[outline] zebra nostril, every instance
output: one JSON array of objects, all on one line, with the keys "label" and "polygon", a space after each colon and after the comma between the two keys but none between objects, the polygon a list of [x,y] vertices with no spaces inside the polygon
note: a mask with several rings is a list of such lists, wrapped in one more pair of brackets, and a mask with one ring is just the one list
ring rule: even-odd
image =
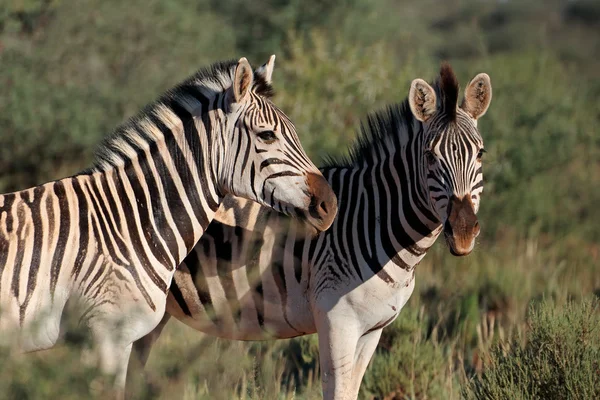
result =
[{"label": "zebra nostril", "polygon": [[315,218],[322,219],[328,216],[329,212],[329,207],[326,201],[318,199],[317,195],[311,198],[311,203],[309,207],[309,212],[311,216]]},{"label": "zebra nostril", "polygon": [[308,215],[312,221],[321,231],[328,228],[333,222],[337,213],[337,197],[324,177],[316,174],[308,174],[306,181],[307,188],[310,194],[310,203],[308,207]]},{"label": "zebra nostril", "polygon": [[325,201],[321,201],[320,206],[320,207],[322,210],[324,214],[328,214],[328,212],[327,205]]},{"label": "zebra nostril", "polygon": [[314,195],[311,199],[311,202],[309,206],[309,214],[314,218],[320,219],[321,217],[319,210],[320,204],[318,207],[318,201],[317,199]]}]

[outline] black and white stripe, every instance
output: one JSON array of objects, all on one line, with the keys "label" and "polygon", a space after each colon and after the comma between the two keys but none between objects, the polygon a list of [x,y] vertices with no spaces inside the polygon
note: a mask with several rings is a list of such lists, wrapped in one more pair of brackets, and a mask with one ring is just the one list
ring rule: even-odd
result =
[{"label": "black and white stripe", "polygon": [[[407,101],[371,115],[363,125],[361,135],[347,159],[333,160],[322,171],[338,198],[339,212],[330,230],[316,236],[311,228],[243,199],[227,198],[203,237],[176,274],[169,294],[165,318],[154,332],[135,345],[143,362],[170,314],[197,330],[225,338],[247,340],[286,338],[318,332],[325,399],[356,399],[361,378],[378,341],[382,328],[394,320],[412,293],[415,268],[447,224],[455,234],[471,224],[468,220],[477,210],[483,185],[481,163],[482,139],[476,127],[476,121],[483,113],[474,114],[466,105],[457,108],[458,86],[450,67],[444,64],[437,84],[432,88],[423,81],[416,80],[418,92],[412,91]],[[489,84],[488,76],[480,73],[466,89],[466,100],[473,98],[473,90],[487,90],[487,106],[491,97],[491,85],[478,86],[482,79]],[[452,205],[455,200],[467,198],[470,209]],[[414,95],[426,97],[414,103],[410,97]],[[432,104],[435,110],[423,109]]]},{"label": "black and white stripe", "polygon": [[[94,167],[77,175],[0,197],[0,331],[5,341],[12,331],[24,351],[51,348],[58,338],[61,316],[67,300],[76,298],[81,306],[80,322],[88,325],[96,341],[103,370],[117,374],[117,385],[123,386],[131,343],[154,328],[164,313],[166,295],[176,268],[195,245],[214,216],[224,196],[230,194],[246,197],[291,215],[303,217],[320,230],[327,229],[336,213],[335,197],[319,171],[306,156],[298,140],[293,124],[270,100],[270,82],[274,56],[269,62],[255,72],[244,58],[237,62],[220,63],[201,71],[170,91],[118,129],[101,147]],[[315,208],[315,204],[329,208],[333,214]]]}]

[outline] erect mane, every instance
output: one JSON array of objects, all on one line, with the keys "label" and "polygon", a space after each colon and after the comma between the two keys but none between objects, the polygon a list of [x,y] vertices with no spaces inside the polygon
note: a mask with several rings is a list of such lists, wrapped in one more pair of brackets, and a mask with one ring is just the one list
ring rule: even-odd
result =
[{"label": "erect mane", "polygon": [[365,164],[370,165],[374,163],[373,153],[377,152],[384,147],[389,148],[391,147],[398,148],[402,136],[412,132],[412,126],[415,120],[411,111],[407,99],[401,103],[392,104],[380,110],[368,114],[366,120],[361,123],[358,137],[350,147],[348,155],[339,157],[329,157],[325,162],[325,167],[349,167],[355,165],[361,165]]},{"label": "erect mane", "polygon": [[[403,135],[413,134],[413,125],[416,121],[409,107],[408,98],[402,102],[390,105],[383,109],[368,114],[365,122],[361,122],[360,130],[357,138],[350,147],[349,155],[337,157],[328,157],[325,161],[325,167],[348,167],[363,164],[371,165],[374,161],[373,154],[383,148],[399,149],[400,139]],[[459,89],[458,81],[452,69],[448,63],[444,62],[441,67],[439,75],[433,86],[438,98],[438,106],[447,123],[455,120]]]},{"label": "erect mane", "polygon": [[436,90],[436,94],[439,100],[440,111],[447,121],[454,121],[456,118],[456,111],[458,99],[459,87],[458,81],[456,76],[450,65],[445,61],[441,66],[439,76],[434,85],[434,89]]},{"label": "erect mane", "polygon": [[[105,170],[121,164],[130,157],[128,155],[132,150],[139,154],[143,150],[139,148],[139,143],[143,142],[149,146],[157,139],[141,128],[140,123],[150,118],[154,118],[158,109],[166,107],[171,108],[181,106],[177,104],[179,100],[191,95],[198,95],[200,88],[209,88],[208,92],[213,91],[217,92],[225,90],[232,85],[236,66],[238,62],[234,60],[218,62],[201,69],[185,80],[174,87],[168,90],[155,101],[147,105],[136,115],[132,117],[126,122],[118,126],[111,134],[107,136],[97,148],[95,154],[95,160],[92,168],[82,173]],[[270,98],[275,93],[272,87],[260,74],[254,74],[254,83],[251,90],[258,95]]]}]

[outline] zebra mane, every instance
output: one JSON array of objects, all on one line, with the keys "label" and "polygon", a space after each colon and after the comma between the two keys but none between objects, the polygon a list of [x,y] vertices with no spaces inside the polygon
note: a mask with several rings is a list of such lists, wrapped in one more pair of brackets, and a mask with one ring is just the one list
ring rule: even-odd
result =
[{"label": "zebra mane", "polygon": [[[413,135],[413,125],[417,122],[412,113],[407,98],[403,102],[389,105],[383,109],[368,114],[366,120],[361,123],[358,136],[354,143],[350,146],[348,155],[337,157],[325,157],[325,167],[349,167],[357,165],[371,165],[375,162],[374,153],[381,154],[382,148],[388,153],[390,148],[399,150],[400,138],[404,135]],[[438,98],[438,106],[446,122],[454,121],[456,117],[456,109],[458,98],[459,86],[457,78],[449,64],[444,62],[441,67],[439,76],[433,85]]]},{"label": "zebra mane", "polygon": [[[172,107],[180,98],[185,102],[184,97],[199,93],[199,89],[205,87],[216,94],[226,89],[232,85],[236,66],[239,61],[229,60],[215,63],[210,66],[201,69],[185,80],[174,87],[168,90],[155,101],[147,105],[136,115],[117,127],[111,134],[106,137],[96,149],[93,166],[81,174],[106,170],[123,164],[125,160],[143,151],[140,147],[140,143],[150,146],[157,138],[144,130],[141,126],[146,120],[155,116],[158,110]],[[270,83],[266,82],[263,76],[255,73],[252,91],[264,97],[270,98],[274,95],[274,91]]]},{"label": "zebra mane", "polygon": [[401,136],[412,132],[412,126],[415,120],[408,103],[408,99],[401,103],[391,104],[380,110],[368,114],[366,120],[361,123],[357,139],[354,142],[349,148],[349,154],[337,157],[328,157],[325,161],[325,167],[349,167],[357,165],[371,165],[376,161],[374,157],[375,153],[379,154],[383,148],[399,148]]},{"label": "zebra mane", "polygon": [[457,78],[450,65],[445,61],[441,66],[439,78],[436,81],[434,87],[438,100],[439,105],[441,106],[440,111],[447,121],[454,121],[456,118],[456,109],[458,100],[459,86]]}]

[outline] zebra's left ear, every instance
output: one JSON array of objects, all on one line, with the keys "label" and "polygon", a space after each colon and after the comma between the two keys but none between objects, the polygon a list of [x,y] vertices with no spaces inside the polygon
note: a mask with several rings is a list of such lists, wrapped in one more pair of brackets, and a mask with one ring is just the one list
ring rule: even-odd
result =
[{"label": "zebra's left ear", "polygon": [[424,122],[428,120],[436,111],[436,95],[434,90],[428,83],[421,79],[416,79],[412,81],[408,97],[410,109],[417,120]]},{"label": "zebra's left ear", "polygon": [[491,81],[488,75],[484,73],[480,73],[469,83],[465,91],[465,96],[461,105],[460,108],[469,114],[472,118],[476,120],[485,114],[490,104],[492,97],[492,90]]},{"label": "zebra's left ear", "polygon": [[272,80],[272,75],[274,67],[275,57],[275,55],[271,55],[268,61],[260,67],[256,69],[255,74],[261,76],[267,84],[271,84]]},{"label": "zebra's left ear", "polygon": [[234,79],[232,88],[234,97],[234,102],[238,103],[243,100],[252,87],[254,79],[253,71],[249,63],[245,57],[242,57],[238,62],[235,71]]}]

